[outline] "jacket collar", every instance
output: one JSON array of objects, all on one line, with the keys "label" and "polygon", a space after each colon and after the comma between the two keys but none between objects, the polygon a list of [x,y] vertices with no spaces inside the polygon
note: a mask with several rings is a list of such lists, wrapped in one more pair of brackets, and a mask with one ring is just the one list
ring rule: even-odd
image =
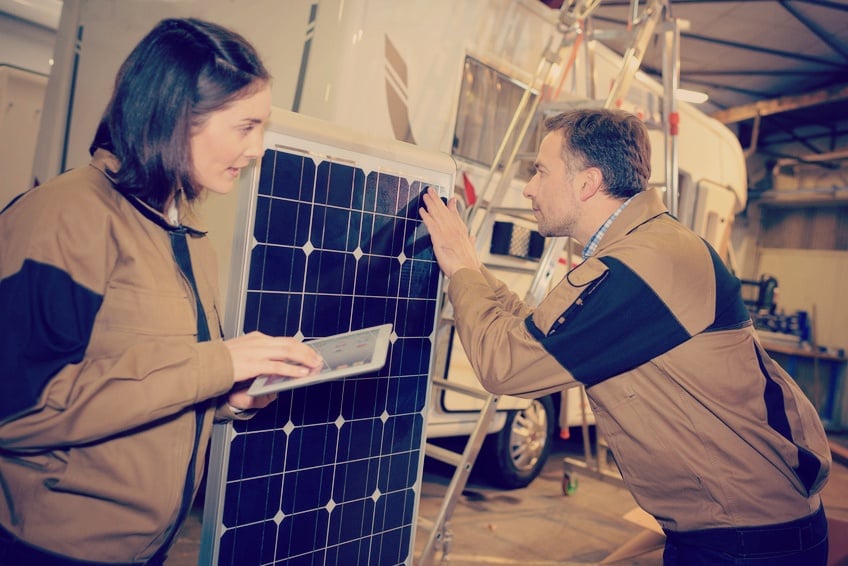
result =
[{"label": "jacket collar", "polygon": [[188,213],[181,221],[181,225],[173,225],[165,215],[137,197],[122,190],[116,183],[115,173],[120,169],[120,162],[116,156],[107,150],[100,148],[93,154],[90,165],[102,173],[112,184],[114,189],[123,196],[146,218],[168,231],[184,231],[194,236],[205,235],[207,231],[199,224],[199,220],[194,214]]},{"label": "jacket collar", "polygon": [[670,213],[662,200],[662,195],[659,190],[650,188],[634,196],[631,201],[609,227],[601,241],[596,252],[597,255],[603,250],[627,235],[643,224],[657,217]]}]

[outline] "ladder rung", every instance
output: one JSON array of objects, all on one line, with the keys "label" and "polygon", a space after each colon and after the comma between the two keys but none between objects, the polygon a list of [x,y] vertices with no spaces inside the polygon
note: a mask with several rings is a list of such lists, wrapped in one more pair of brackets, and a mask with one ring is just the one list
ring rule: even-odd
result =
[{"label": "ladder rung", "polygon": [[604,101],[596,99],[574,98],[571,99],[542,102],[539,107],[540,111],[543,115],[549,115],[558,114],[570,110],[584,108],[602,108]]},{"label": "ladder rung", "polygon": [[488,209],[490,213],[496,213],[515,217],[523,219],[533,220],[535,223],[535,217],[531,209],[516,207],[491,207]]},{"label": "ladder rung", "polygon": [[478,388],[439,378],[432,380],[432,386],[450,390],[468,395],[476,398],[485,400],[489,398],[490,393]]},{"label": "ladder rung", "polygon": [[[489,262],[484,262],[484,264],[487,268],[518,273],[534,273],[538,270],[537,261],[536,264],[530,266],[512,265]],[[532,260],[523,260],[526,261],[534,261]]]},{"label": "ladder rung", "polygon": [[435,522],[427,517],[421,516],[417,516],[417,526],[421,528],[425,529],[431,532],[435,526]]},{"label": "ladder rung", "polygon": [[634,35],[634,31],[622,29],[605,29],[601,30],[593,30],[586,39],[599,40],[597,41],[603,42],[609,40],[619,39],[622,37],[628,37]]},{"label": "ladder rung", "polygon": [[462,463],[464,459],[463,454],[457,453],[436,445],[427,443],[425,445],[425,455],[431,457],[444,463],[450,464],[458,468]]}]

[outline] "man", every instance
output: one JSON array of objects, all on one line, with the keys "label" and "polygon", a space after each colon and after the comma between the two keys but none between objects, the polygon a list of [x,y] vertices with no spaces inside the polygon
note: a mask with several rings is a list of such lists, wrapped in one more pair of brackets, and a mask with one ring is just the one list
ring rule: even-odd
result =
[{"label": "man", "polygon": [[639,504],[656,518],[667,534],[664,564],[826,564],[827,525],[819,494],[827,478],[831,461],[827,439],[815,409],[789,375],[770,359],[760,344],[740,294],[740,284],[709,245],[670,216],[657,190],[647,190],[650,173],[650,147],[646,127],[637,117],[618,110],[583,109],[549,117],[536,160],[536,172],[524,190],[543,236],[570,236],[585,244],[584,261],[566,275],[533,311],[482,266],[453,199],[445,206],[431,189],[425,196],[421,216],[430,233],[438,263],[449,280],[448,290],[461,342],[483,386],[493,393],[538,397],[579,382],[584,384],[599,428],[613,450],[624,480]]}]

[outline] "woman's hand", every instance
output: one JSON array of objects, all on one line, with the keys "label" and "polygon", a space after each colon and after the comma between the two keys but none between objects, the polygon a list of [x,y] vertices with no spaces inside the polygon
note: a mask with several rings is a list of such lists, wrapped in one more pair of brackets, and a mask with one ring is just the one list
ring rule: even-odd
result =
[{"label": "woman's hand", "polygon": [[230,393],[228,397],[228,404],[232,407],[240,411],[253,410],[257,410],[267,406],[277,398],[277,393],[271,393],[254,396],[247,394],[246,389],[239,389]]},{"label": "woman's hand", "polygon": [[297,339],[288,337],[274,337],[256,331],[225,341],[230,351],[234,368],[234,382],[238,383],[264,374],[291,377],[304,377],[312,374],[322,367],[324,361],[311,347]]},{"label": "woman's hand", "polygon": [[[273,375],[289,377],[305,377],[318,372],[323,365],[323,360],[311,347],[297,339],[288,337],[273,337],[256,331],[223,342],[229,348],[234,368],[234,385],[254,378],[259,375]],[[276,394],[253,396],[248,395],[245,388],[237,387],[229,396],[229,404],[239,409],[257,409],[267,406],[276,398]]]}]

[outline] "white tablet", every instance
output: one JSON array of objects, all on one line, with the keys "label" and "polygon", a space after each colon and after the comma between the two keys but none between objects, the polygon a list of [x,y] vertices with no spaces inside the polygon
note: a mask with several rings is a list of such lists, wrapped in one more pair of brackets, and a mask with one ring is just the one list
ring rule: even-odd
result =
[{"label": "white tablet", "polygon": [[306,342],[321,355],[325,365],[319,373],[305,377],[292,377],[261,375],[254,380],[247,392],[253,396],[270,393],[313,384],[333,379],[365,373],[378,370],[384,366],[386,360],[392,323],[381,325],[310,340]]}]

